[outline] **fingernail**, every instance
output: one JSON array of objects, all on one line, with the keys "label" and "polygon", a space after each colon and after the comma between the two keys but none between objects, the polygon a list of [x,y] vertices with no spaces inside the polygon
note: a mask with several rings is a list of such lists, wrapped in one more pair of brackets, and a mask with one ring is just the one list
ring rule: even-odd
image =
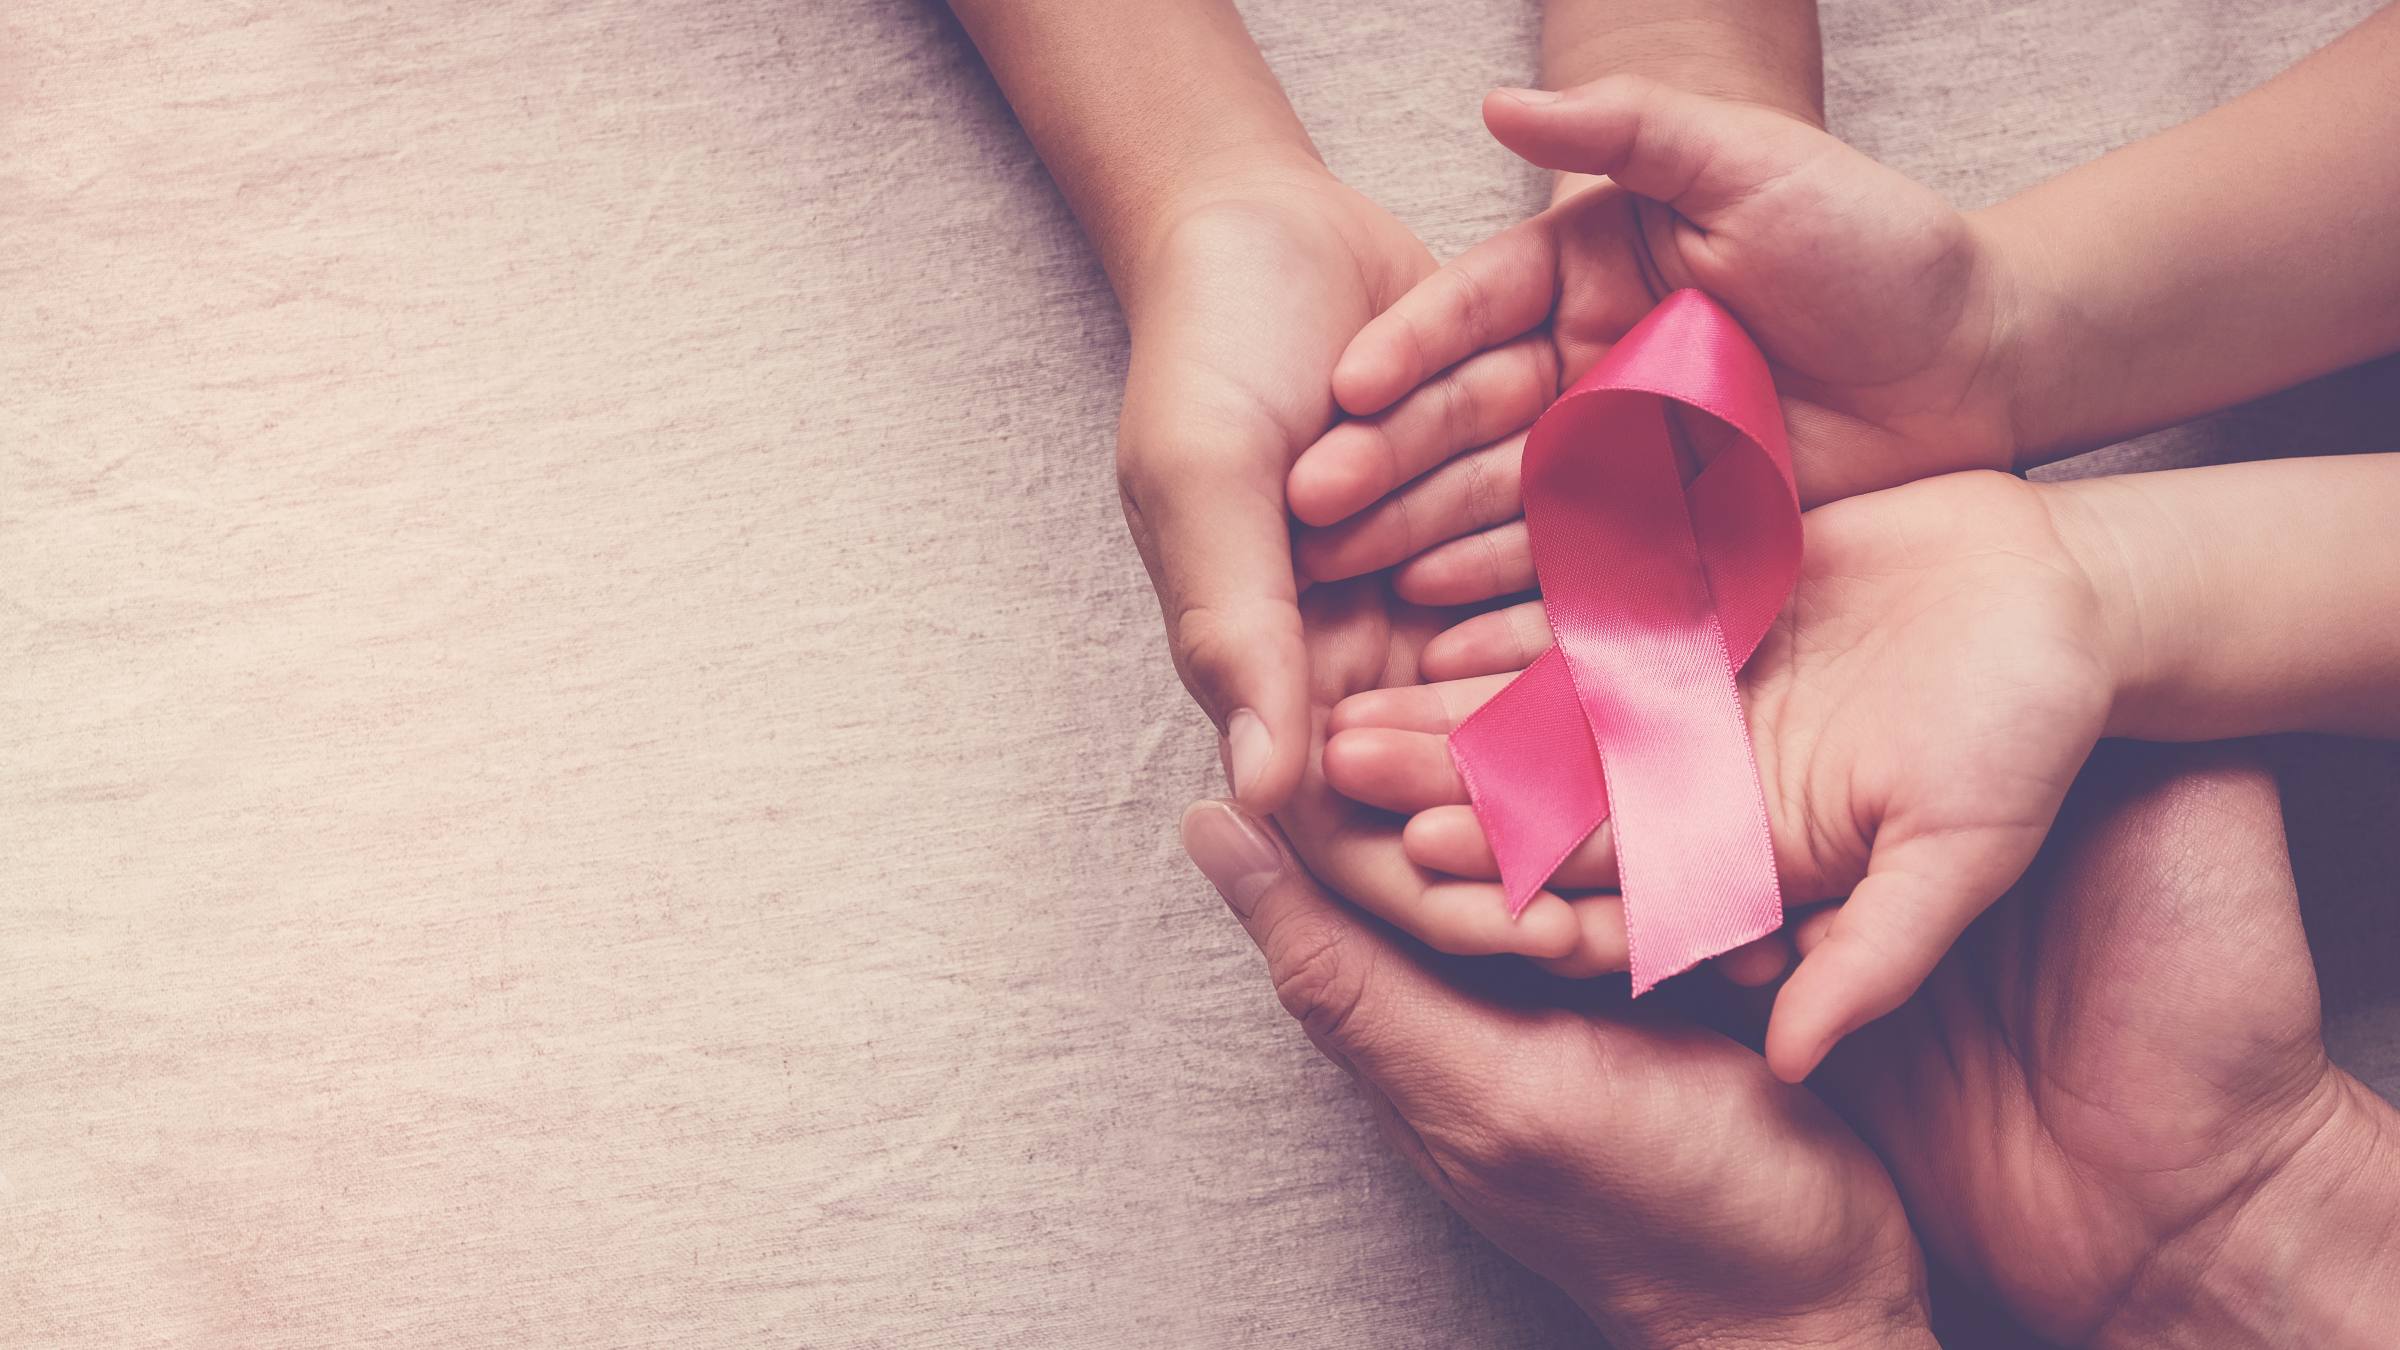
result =
[{"label": "fingernail", "polygon": [[1266,769],[1272,751],[1272,740],[1262,720],[1251,710],[1244,708],[1233,712],[1227,722],[1226,738],[1231,786],[1236,798],[1247,798]]},{"label": "fingernail", "polygon": [[1208,801],[1194,804],[1184,815],[1181,826],[1182,842],[1190,858],[1240,917],[1249,918],[1261,894],[1281,875],[1281,854],[1253,821],[1223,802]]},{"label": "fingernail", "polygon": [[1505,87],[1494,90],[1495,93],[1527,106],[1542,106],[1557,102],[1562,97],[1558,92],[1548,90]]}]

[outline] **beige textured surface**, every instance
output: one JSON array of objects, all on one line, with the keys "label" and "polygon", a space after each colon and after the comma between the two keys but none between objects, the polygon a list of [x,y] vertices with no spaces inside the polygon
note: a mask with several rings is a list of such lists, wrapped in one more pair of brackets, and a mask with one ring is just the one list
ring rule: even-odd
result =
[{"label": "beige textured surface", "polygon": [[[0,27],[0,1346],[1511,1346],[1575,1342],[1560,1304],[1461,1229],[1380,1147],[1344,1082],[1285,1027],[1246,947],[1169,841],[1174,810],[1210,785],[1214,756],[1166,665],[1108,479],[1123,330],[1088,254],[947,16],[912,0],[86,4],[19,0]],[[2247,0],[1944,7],[1836,0],[1826,30],[1838,129],[1971,203],[2201,109],[2290,61],[2367,7]],[[1251,5],[1260,35],[1335,165],[1450,253],[1532,206],[1539,185],[1481,138],[1474,96],[1530,68],[1529,2]],[[2327,972],[2344,1054],[2398,1080],[2387,980],[2393,860],[2349,845],[2390,831],[2387,801],[2334,785],[2313,799],[2315,921],[2365,932]],[[2386,370],[2149,449],[2154,456],[2326,447],[2393,411]],[[2380,782],[2386,751],[2346,749],[2352,779]]]}]

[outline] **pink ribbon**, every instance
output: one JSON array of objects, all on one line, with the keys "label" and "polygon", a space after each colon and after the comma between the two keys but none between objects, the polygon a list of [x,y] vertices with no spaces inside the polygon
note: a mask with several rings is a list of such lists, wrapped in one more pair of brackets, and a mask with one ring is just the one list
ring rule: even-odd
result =
[{"label": "pink ribbon", "polygon": [[[1763,357],[1729,314],[1697,290],[1670,294],[1534,424],[1523,451],[1524,514],[1555,645],[1450,736],[1450,749],[1495,854],[1512,915],[1522,911],[1566,856],[1615,810],[1615,846],[1636,996],[1673,974],[1780,928],[1782,909],[1767,815],[1735,675],[1781,609],[1798,573],[1801,523],[1779,402]],[[1687,481],[1667,404],[1672,401],[1724,424],[1732,439]]]}]

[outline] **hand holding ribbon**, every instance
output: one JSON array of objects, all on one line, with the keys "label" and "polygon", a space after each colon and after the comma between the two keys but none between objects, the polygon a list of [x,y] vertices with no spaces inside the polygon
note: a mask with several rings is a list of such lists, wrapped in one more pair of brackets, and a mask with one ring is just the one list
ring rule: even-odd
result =
[{"label": "hand holding ribbon", "polygon": [[[1800,567],[1801,523],[1779,408],[1765,362],[1728,314],[1697,291],[1672,294],[1535,423],[1525,445],[1526,522],[1556,644],[1452,735],[1451,750],[1494,854],[1511,910],[1521,910],[1564,859],[1613,810],[1634,993],[1782,926],[1771,835],[1734,676],[1782,607]],[[1733,438],[1685,485],[1669,405],[1714,417]]]}]

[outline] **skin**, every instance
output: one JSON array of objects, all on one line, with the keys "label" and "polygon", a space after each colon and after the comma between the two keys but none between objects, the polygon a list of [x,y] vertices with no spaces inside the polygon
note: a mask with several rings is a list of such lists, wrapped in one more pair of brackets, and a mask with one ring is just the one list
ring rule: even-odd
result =
[{"label": "skin", "polygon": [[[1343,409],[1362,418],[1389,418],[1428,388],[1456,407],[1506,404],[1522,372],[1493,356],[1551,337],[1566,370],[1624,328],[1626,300],[1609,286],[1632,247],[1647,255],[1655,285],[1702,287],[1736,313],[1776,368],[1804,504],[1970,467],[2019,468],[2192,417],[2400,348],[2400,256],[2384,244],[2400,230],[2400,105],[2385,97],[2400,66],[2400,8],[2387,9],[2269,83],[2191,122],[2113,153],[1972,216],[1792,116],[1632,78],[1601,79],[1559,92],[1500,90],[1486,100],[1485,119],[1498,140],[1533,162],[1569,175],[1605,175],[1640,199],[1638,231],[1611,201],[1574,198],[1462,255],[1358,335],[1333,377]],[[1468,455],[1437,419],[1414,418],[1373,455],[1338,427],[1293,466],[1294,507],[1322,536],[1303,536],[1299,551],[1314,575],[1329,577],[1398,565],[1415,599],[1461,604],[1533,585],[1511,457]]]},{"label": "skin", "polygon": [[[2036,488],[1997,474],[1955,475],[1832,504],[1806,516],[1802,569],[1791,600],[1740,676],[1786,902],[1845,900],[1840,916],[1782,989],[1766,1042],[1768,1062],[1789,1081],[1801,1081],[1839,1037],[1899,1005],[1933,967],[1960,931],[2024,873],[2108,717],[2111,682],[2100,657],[2101,603]],[[1336,710],[1324,761],[1335,788],[1387,810],[1420,814],[1406,835],[1413,858],[1436,871],[1496,876],[1445,737],[1548,645],[1547,624],[1535,614],[1502,613],[1470,620],[1427,651],[1426,670],[1440,682],[1359,694]],[[1564,864],[1559,885],[1614,885],[1614,839],[1604,828]],[[1621,970],[1625,957],[1621,909],[1593,963]]]},{"label": "skin", "polygon": [[1399,564],[1404,585],[1421,598],[1459,604],[1530,588],[1534,581],[1516,468],[1522,438],[1466,455],[1448,428],[1405,413],[1423,399],[1457,407],[1518,409],[1509,355],[1549,343],[1562,368],[1580,372],[1649,307],[1617,286],[1633,249],[1659,292],[1696,285],[1730,308],[1767,355],[1781,390],[1801,496],[1808,505],[1940,472],[2015,462],[2006,382],[1996,364],[2011,303],[2000,270],[1972,224],[1936,196],[1794,117],[1620,78],[1588,87],[1564,113],[1505,92],[1486,100],[1486,119],[1498,138],[1537,163],[1614,177],[1469,250],[1360,332],[1334,373],[1341,405],[1385,434],[1372,454],[1359,433],[1336,427],[1293,466],[1292,497],[1299,518],[1319,528],[1303,536],[1299,554],[1317,576],[1346,575]]},{"label": "skin", "polygon": [[[1924,1241],[2044,1335],[2069,1344],[2225,1347],[2382,1345],[2400,1268],[2400,1116],[2327,1062],[2272,779],[2238,748],[2111,745],[2097,758],[2032,874],[1949,954],[1920,997],[1840,1048],[1816,1087],[1882,1156]],[[1535,986],[1496,967],[1443,964],[1328,899],[1259,825],[1225,803],[1200,803],[1185,817],[1185,844],[1260,945],[1279,995],[1322,1050],[1356,1076],[1400,1150],[1480,1229],[1570,1291],[1626,1346],[1658,1341],[1647,1322],[1611,1312],[1671,1304],[1696,1284],[1711,1308],[1753,1291],[1786,1291],[1719,1341],[1705,1321],[1678,1320],[1667,1344],[1925,1344],[1920,1298],[1885,1244],[1881,1175],[1859,1166],[1844,1135],[1734,1043],[1568,985]],[[1646,1200],[1667,1197],[1708,1221],[1662,1242]],[[1723,1122],[1763,1115],[1767,1123],[1732,1143],[1716,1139]],[[1865,1242],[1838,1276],[1808,1258]]]},{"label": "skin", "polygon": [[1525,982],[1430,959],[1323,890],[1269,828],[1226,803],[1199,803],[1184,817],[1185,844],[1261,949],[1279,997],[1317,1046],[1363,1085],[1388,1138],[1451,1205],[1505,1250],[1564,1288],[1617,1346],[1929,1345],[1922,1263],[1891,1184],[1866,1147],[1809,1093],[1774,1080],[1754,1053],[1719,1035],[1654,1011],[1547,1003]]},{"label": "skin", "polygon": [[2074,791],[2062,827],[2018,895],[1979,921],[1912,1003],[1848,1041],[1829,1062],[1821,1086],[1886,1159],[1928,1247],[1982,1280],[2033,1329],[2065,1345],[2378,1345],[2395,1323],[2393,1271],[2400,1270],[2400,1157],[2393,1110],[2325,1059],[2315,979],[2284,847],[2275,783],[2241,747],[2106,746]]},{"label": "skin", "polygon": [[[2288,730],[2400,736],[2400,711],[2388,693],[2400,676],[2400,638],[2383,619],[2400,606],[2400,561],[2388,547],[2388,523],[2400,510],[2400,455],[2236,465],[2045,486],[1991,473],[1950,475],[1830,504],[1806,515],[1802,568],[1792,598],[1739,676],[1786,900],[1842,902],[1778,997],[1765,1048],[1776,1071],[1797,1082],[1844,1036],[1901,1005],[1974,918],[2020,878],[2051,828],[2075,775],[2103,734],[2192,741]],[[1334,788],[1385,810],[1415,814],[1403,836],[1411,857],[1432,872],[1487,880],[1498,875],[1444,738],[1550,644],[1547,624],[1536,602],[1471,618],[1426,645],[1419,667],[1432,683],[1359,693],[1335,709],[1324,759]],[[1605,826],[1568,858],[1552,884],[1578,888],[1616,885],[1613,837]],[[1622,915],[1589,928],[1607,947],[1581,954],[1591,966],[1623,968]],[[1596,921],[1607,902],[1583,901]]]},{"label": "skin", "polygon": [[[1887,506],[1880,545],[1830,515],[1811,531],[1812,564],[1783,630],[1799,651],[1763,650],[1745,675],[1786,891],[1796,899],[1850,897],[1827,947],[1786,986],[1767,1044],[1779,1073],[1804,1076],[1838,1038],[1900,1003],[1966,923],[2021,873],[2099,731],[2179,739],[2275,730],[2374,730],[2387,721],[2395,648],[2375,531],[2391,470],[2283,467],[2265,488],[2290,514],[2282,534],[2260,538],[2258,501],[2223,485],[2119,490],[2158,509],[2109,502],[2120,521],[2065,559],[2059,535],[1997,484],[1905,498],[1932,514],[1911,522]],[[2354,241],[2324,242],[2315,215],[2165,184],[2309,116],[2371,129],[2400,118],[2371,93],[2400,68],[2400,18],[2388,11],[2281,79],[2215,113],[1974,218],[1808,126],[1760,109],[1617,77],[1560,95],[1504,90],[1486,103],[1494,134],[1537,164],[1600,173],[1670,214],[1666,236],[1643,235],[1666,284],[1697,283],[1734,309],[1777,369],[1804,502],[1975,464],[2006,465],[2211,398],[2255,394],[2256,332],[2278,332],[2311,361],[2354,359],[2400,344],[2400,308],[2358,305],[2347,289],[2400,299],[2400,261]],[[1334,374],[1344,407],[1369,412],[1435,376],[1450,407],[1499,407],[1499,397],[1463,387],[1534,324],[1572,332],[1580,269],[1606,266],[1622,241],[1580,215],[1578,197],[1462,256],[1365,329]],[[1521,520],[1487,528],[1521,509],[1513,453],[1452,458],[1444,439],[1386,435],[1379,459],[1321,440],[1294,469],[1295,484],[1347,466],[1349,500],[1386,496],[1302,543],[1302,557],[1441,575],[1446,602],[1526,589],[1536,582]],[[1351,734],[1328,746],[1328,780],[1388,810],[1463,802],[1447,762],[1419,744]],[[1423,665],[1435,679],[1520,667],[1548,643],[1537,608],[1476,621],[1428,647]],[[2310,191],[2367,221],[2400,220],[2400,174],[2339,149],[2311,161]],[[2155,259],[2089,219],[2088,207],[2126,199],[2129,185],[2159,196],[2156,213],[2196,256]],[[1470,817],[1451,809],[1411,825],[1412,857],[1441,873],[1492,875]],[[1336,722],[1438,733],[1492,692],[1489,683],[1414,703],[1361,701]],[[2279,244],[2259,267],[2291,292],[2238,321],[2203,296],[2256,288],[2247,253],[2203,233]],[[1601,833],[1559,875],[1563,887],[1612,885],[1611,841]],[[2102,572],[2135,595],[2103,626],[2088,561],[2104,548],[2118,555]],[[1905,659],[1925,665],[1968,701],[1927,708]],[[2115,353],[2127,339],[2183,353],[2173,373]],[[1929,572],[1901,553],[1937,554],[1953,531],[1965,548]],[[1864,562],[1873,578],[1930,577],[1877,587],[1827,572]],[[2089,368],[2143,375],[2095,387]],[[2306,536],[2321,546],[2298,556],[2275,541]],[[1915,708],[1921,732],[1883,727]],[[1934,634],[1975,661],[1935,656]],[[1614,945],[1586,963],[1615,966]]]}]

